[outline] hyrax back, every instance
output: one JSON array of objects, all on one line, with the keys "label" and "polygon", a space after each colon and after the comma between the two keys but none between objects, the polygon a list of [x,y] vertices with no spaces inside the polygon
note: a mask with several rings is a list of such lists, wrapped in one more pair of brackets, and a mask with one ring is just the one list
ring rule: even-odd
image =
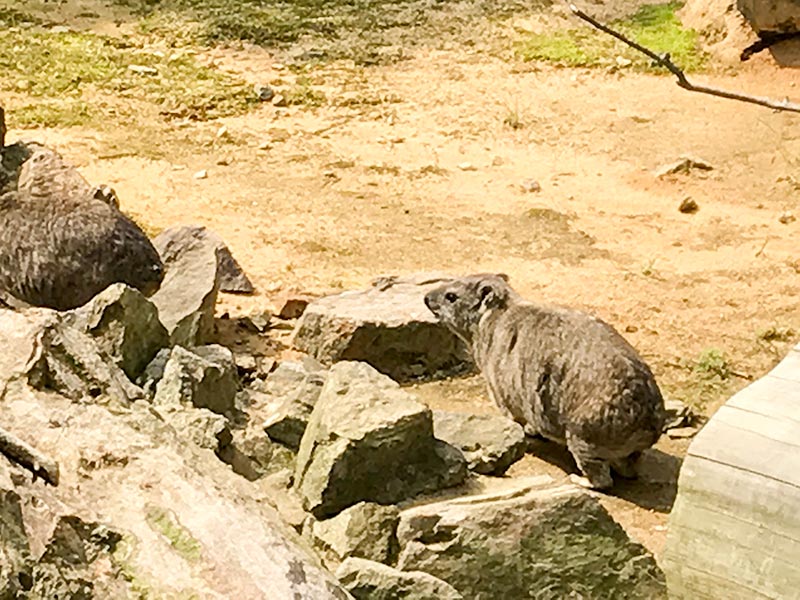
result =
[{"label": "hyrax back", "polygon": [[529,435],[537,434],[567,446],[585,477],[580,483],[601,489],[611,485],[610,466],[623,476],[635,476],[634,466],[641,451],[653,445],[660,436],[663,420],[663,399],[651,371],[630,344],[609,325],[589,315],[565,308],[542,306],[523,301],[509,286],[505,277],[497,275],[474,275],[447,283],[426,295],[426,303],[438,318],[466,341],[487,382],[491,397],[505,413],[524,426]]},{"label": "hyrax back", "polygon": [[163,266],[157,252],[143,231],[130,219],[112,205],[95,197],[95,192],[73,167],[65,163],[57,153],[47,149],[37,150],[22,164],[16,188],[0,196],[0,289],[29,304],[65,310],[80,306],[111,284],[122,282],[149,295],[157,289],[163,277]]}]

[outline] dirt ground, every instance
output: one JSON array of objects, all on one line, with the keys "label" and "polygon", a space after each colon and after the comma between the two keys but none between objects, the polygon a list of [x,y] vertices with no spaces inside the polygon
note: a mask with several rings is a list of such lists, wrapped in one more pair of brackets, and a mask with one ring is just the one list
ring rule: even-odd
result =
[{"label": "dirt ground", "polygon": [[[33,138],[51,144],[73,160],[91,182],[106,182],[116,189],[124,209],[153,231],[188,222],[210,226],[224,238],[259,290],[254,297],[224,295],[219,313],[245,314],[271,306],[281,294],[295,289],[319,294],[361,287],[379,275],[431,270],[455,272],[502,271],[524,297],[588,310],[618,327],[651,364],[666,395],[686,401],[710,415],[729,395],[767,372],[797,340],[800,328],[797,295],[800,278],[800,221],[779,218],[789,212],[800,218],[800,119],[797,115],[685,92],[668,77],[617,69],[570,69],[519,62],[504,54],[455,43],[446,48],[420,45],[406,61],[362,68],[343,61],[311,67],[304,75],[329,98],[322,106],[276,107],[266,102],[245,115],[212,122],[159,122],[157,116],[142,114],[142,128],[121,133],[108,126],[10,131],[9,138]],[[623,485],[603,501],[632,535],[657,553],[662,549],[680,460],[689,442],[664,439],[647,458],[644,480]],[[713,85],[776,98],[800,97],[800,73],[760,57],[735,70],[715,68],[692,77]],[[243,46],[198,51],[205,62],[257,83],[292,79],[281,53]],[[439,409],[492,411],[478,378],[417,386],[422,399]],[[511,470],[511,475],[544,471],[563,479],[566,456],[546,447],[551,463],[530,455]],[[658,179],[653,171],[687,154],[707,161],[714,169]],[[697,366],[708,349],[720,349],[725,361],[725,377],[710,378]],[[115,26],[102,19],[86,25],[109,35],[126,24]],[[700,206],[695,214],[680,213],[677,207],[689,196]],[[168,146],[169,156],[153,159],[147,146]],[[541,191],[524,191],[527,180],[537,181]]]}]

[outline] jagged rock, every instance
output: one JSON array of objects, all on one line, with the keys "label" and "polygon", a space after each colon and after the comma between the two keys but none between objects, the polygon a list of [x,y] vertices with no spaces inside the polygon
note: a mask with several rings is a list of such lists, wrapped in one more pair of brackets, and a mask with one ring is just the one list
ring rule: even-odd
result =
[{"label": "jagged rock", "polygon": [[666,415],[663,428],[665,432],[669,430],[686,427],[691,425],[696,418],[689,406],[678,400],[669,399],[665,401],[665,411]]},{"label": "jagged rock", "polygon": [[264,429],[271,439],[280,442],[294,450],[298,449],[312,411],[318,399],[327,376],[326,371],[316,361],[308,360],[301,362],[283,362],[268,376],[264,388],[267,393],[278,401],[270,404],[265,412]]},{"label": "jagged rock", "polygon": [[469,469],[482,474],[503,474],[509,466],[524,456],[527,444],[523,428],[517,423],[499,415],[480,415],[433,411],[434,436],[460,449],[464,455]]},{"label": "jagged rock", "polygon": [[207,409],[182,407],[178,408],[168,407],[164,410],[158,411],[165,421],[174,427],[179,434],[188,439],[200,447],[214,451],[218,451],[230,445],[233,438],[226,418]]},{"label": "jagged rock", "polygon": [[31,580],[32,563],[29,544],[23,521],[20,495],[14,491],[14,487],[4,468],[7,463],[4,457],[0,454],[0,599],[7,600],[20,597],[23,591],[30,588]]},{"label": "jagged rock", "polygon": [[165,369],[171,355],[171,348],[162,348],[152,359],[145,368],[141,375],[137,378],[136,382],[143,390],[148,397],[152,397],[155,393],[156,387],[158,383],[163,377]]},{"label": "jagged rock", "polygon": [[274,466],[272,459],[275,453],[273,445],[263,431],[258,428],[249,426],[244,429],[237,429],[232,432],[232,439],[230,443],[220,448],[218,455],[221,459],[232,467],[235,472],[249,480],[254,481],[282,467]]},{"label": "jagged rock", "polygon": [[153,403],[158,406],[179,407],[185,404],[190,404],[198,408],[207,408],[219,414],[230,413],[235,407],[235,399],[238,386],[236,369],[231,352],[222,346],[211,345],[196,347],[190,351],[180,346],[174,347],[164,369],[163,376],[157,385]]},{"label": "jagged rock", "polygon": [[[100,405],[75,403],[53,394],[38,394],[16,381],[3,403],[0,426],[36,440],[37,449],[57,460],[67,474],[57,487],[47,487],[24,476],[16,478],[12,489],[3,482],[3,459],[0,455],[0,489],[11,489],[22,498],[24,525],[38,565],[43,567],[33,571],[32,589],[41,591],[30,598],[190,598],[290,598],[296,600],[344,600],[351,597],[323,567],[302,539],[281,521],[276,512],[258,496],[257,487],[233,473],[212,454],[184,441],[142,401],[133,403],[129,409],[113,413]],[[91,584],[93,595],[69,595],[82,581]],[[80,558],[78,567],[57,561],[57,557]],[[80,519],[69,522],[73,532],[58,524],[62,517]],[[112,552],[109,534],[122,533]],[[10,503],[4,502],[0,499],[0,514],[5,514]],[[0,548],[7,548],[7,536],[1,535]]]},{"label": "jagged rock", "polygon": [[333,365],[312,413],[299,449],[295,474],[295,486],[304,502],[304,507],[318,518],[331,516],[360,501],[371,501],[383,504],[391,504],[418,494],[460,484],[466,476],[466,463],[459,450],[434,438],[431,411],[393,381],[365,363],[344,362]]},{"label": "jagged rock", "polygon": [[651,555],[639,544],[631,542],[624,531],[589,493],[571,485],[553,485],[550,477],[540,476],[512,482],[502,491],[419,506],[402,511],[397,533],[401,550],[397,566],[401,570],[420,570],[445,580],[466,597],[519,598],[631,598],[649,599],[665,597],[664,577]]},{"label": "jagged rock", "polygon": [[312,355],[326,365],[343,360],[364,361],[398,381],[434,376],[446,372],[470,369],[471,360],[463,343],[433,316],[424,304],[424,296],[447,276],[421,274],[404,278],[382,278],[366,291],[348,292],[319,299],[309,303],[294,332],[294,345],[299,349]]},{"label": "jagged rock", "polygon": [[447,583],[424,572],[412,571],[401,571],[373,561],[357,558],[347,558],[337,570],[336,576],[348,591],[358,600],[461,600],[465,599],[457,590]]},{"label": "jagged rock", "polygon": [[111,358],[98,347],[94,339],[67,324],[64,315],[48,309],[31,309],[21,313],[8,310],[0,310],[0,346],[4,349],[0,354],[0,394],[13,380],[22,379],[39,389],[51,389],[74,399],[96,398],[100,396],[109,397],[117,401],[126,402],[143,397],[143,391],[133,384]]},{"label": "jagged rock", "polygon": [[67,322],[72,326],[92,336],[99,348],[112,358],[117,365],[133,380],[139,376],[158,351],[169,344],[169,337],[166,330],[159,320],[157,308],[138,291],[123,284],[114,284],[96,296],[87,304],[72,312],[67,318]]},{"label": "jagged rock", "polygon": [[220,251],[218,245],[209,237],[204,228],[171,228],[152,240],[165,266],[166,274],[159,290],[151,299],[157,307],[161,321],[168,331],[172,345],[192,346],[207,343],[214,333],[214,310],[220,285]]},{"label": "jagged rock", "polygon": [[394,505],[384,506],[373,503],[362,502],[346,509],[332,518],[322,521],[315,521],[311,527],[311,533],[314,545],[321,552],[323,559],[329,567],[337,564],[349,557],[363,558],[383,563],[389,563],[393,561],[397,551],[396,528],[400,511]]}]

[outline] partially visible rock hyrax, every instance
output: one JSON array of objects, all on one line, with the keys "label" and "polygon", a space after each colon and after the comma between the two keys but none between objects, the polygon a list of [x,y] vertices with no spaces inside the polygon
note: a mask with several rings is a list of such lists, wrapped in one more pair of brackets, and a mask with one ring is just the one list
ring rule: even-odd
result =
[{"label": "partially visible rock hyrax", "polygon": [[157,289],[163,277],[163,267],[158,254],[143,231],[130,219],[112,205],[95,197],[95,191],[72,166],[65,162],[59,154],[37,145],[31,156],[21,165],[15,190],[10,184],[0,198],[0,289],[29,304],[63,310],[68,310],[82,305],[113,283],[125,283],[149,296]]},{"label": "partially visible rock hyrax", "polygon": [[637,461],[641,452],[654,444],[660,436],[664,417],[664,402],[653,375],[633,347],[608,324],[584,313],[564,308],[539,305],[524,301],[509,285],[504,275],[478,274],[452,281],[427,294],[425,301],[430,310],[470,346],[476,363],[486,378],[490,395],[504,412],[523,426],[529,435],[539,435],[567,446],[585,477],[575,478],[581,485],[600,489],[612,486],[610,467],[624,477],[635,477]]}]

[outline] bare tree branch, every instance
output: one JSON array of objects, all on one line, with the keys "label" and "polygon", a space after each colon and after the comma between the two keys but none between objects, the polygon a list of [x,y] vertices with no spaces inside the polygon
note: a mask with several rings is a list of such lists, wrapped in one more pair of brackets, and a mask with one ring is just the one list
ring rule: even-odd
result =
[{"label": "bare tree branch", "polygon": [[35,480],[37,476],[54,486],[58,485],[59,479],[59,467],[57,463],[48,457],[43,455],[23,441],[17,438],[0,427],[0,452],[16,463],[32,472]]},{"label": "bare tree branch", "polygon": [[778,101],[767,98],[752,96],[705,86],[701,86],[690,83],[681,69],[672,62],[668,54],[660,55],[626,37],[622,34],[599,22],[579,9],[573,4],[568,4],[571,12],[594,27],[608,34],[649,57],[656,63],[670,71],[677,79],[677,85],[687,90],[764,106],[777,110],[787,111],[800,113],[800,104],[793,103],[788,100]]}]

